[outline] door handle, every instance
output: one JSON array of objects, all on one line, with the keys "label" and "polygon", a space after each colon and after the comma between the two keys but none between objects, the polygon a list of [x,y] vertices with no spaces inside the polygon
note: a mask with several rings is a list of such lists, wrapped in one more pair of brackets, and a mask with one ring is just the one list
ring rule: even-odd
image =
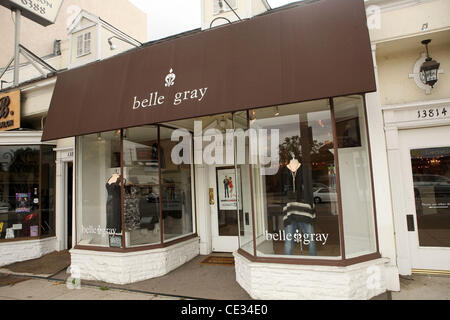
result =
[{"label": "door handle", "polygon": [[210,188],[209,191],[209,203],[210,205],[214,205],[215,203],[214,189],[212,188]]},{"label": "door handle", "polygon": [[413,232],[415,231],[414,216],[412,215],[407,215],[407,220],[408,232]]}]

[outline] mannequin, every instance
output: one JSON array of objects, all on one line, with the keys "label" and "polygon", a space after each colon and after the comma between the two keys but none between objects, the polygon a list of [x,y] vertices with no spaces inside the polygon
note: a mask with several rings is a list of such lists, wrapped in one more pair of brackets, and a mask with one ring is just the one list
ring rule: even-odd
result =
[{"label": "mannequin", "polygon": [[294,154],[291,154],[293,158],[290,162],[288,166],[287,166],[290,171],[291,171],[293,179],[293,190],[295,193],[296,189],[296,181],[295,183],[297,173],[301,166],[301,163],[296,159],[295,158]]},{"label": "mannequin", "polygon": [[[288,193],[286,205],[283,209],[284,216],[283,220],[286,234],[290,234],[292,237],[292,241],[286,240],[284,244],[284,251],[285,255],[293,255],[294,247],[295,246],[294,235],[298,232],[304,234],[314,234],[314,226],[313,224],[316,218],[315,208],[312,199],[305,194],[306,189],[304,183],[307,183],[303,171],[309,169],[293,158],[287,167],[292,175],[293,191]],[[309,256],[317,256],[316,243],[312,240],[309,246]]]},{"label": "mannequin", "polygon": [[114,173],[108,181],[107,180],[106,189],[108,194],[106,206],[107,220],[106,227],[109,229],[114,229],[116,233],[121,233],[122,229],[121,216],[121,181],[121,177],[118,173]]}]

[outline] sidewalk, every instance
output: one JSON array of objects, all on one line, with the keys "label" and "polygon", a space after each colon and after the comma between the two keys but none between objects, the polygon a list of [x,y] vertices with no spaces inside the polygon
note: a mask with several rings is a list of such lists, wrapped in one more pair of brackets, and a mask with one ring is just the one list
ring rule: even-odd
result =
[{"label": "sidewalk", "polygon": [[184,298],[158,295],[131,291],[110,289],[106,287],[97,287],[81,285],[81,289],[68,289],[65,283],[57,281],[33,278],[26,278],[8,275],[0,275],[0,300],[154,300],[186,300]]},{"label": "sidewalk", "polygon": [[450,276],[440,275],[424,275],[414,274],[409,277],[400,277],[401,291],[399,292],[392,292],[392,300],[450,300]]}]

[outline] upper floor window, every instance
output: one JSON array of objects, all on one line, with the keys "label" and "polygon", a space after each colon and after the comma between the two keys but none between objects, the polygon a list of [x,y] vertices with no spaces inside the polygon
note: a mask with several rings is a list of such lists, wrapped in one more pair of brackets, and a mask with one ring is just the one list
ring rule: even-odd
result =
[{"label": "upper floor window", "polygon": [[[224,0],[213,0],[214,2],[214,14],[219,14],[224,12],[231,11],[230,6],[234,9],[237,9],[237,0],[226,0],[227,1]],[[225,2],[228,2],[229,6],[228,7],[227,3]]]},{"label": "upper floor window", "polygon": [[77,37],[77,57],[83,56],[88,54],[91,53],[91,32],[87,32]]}]

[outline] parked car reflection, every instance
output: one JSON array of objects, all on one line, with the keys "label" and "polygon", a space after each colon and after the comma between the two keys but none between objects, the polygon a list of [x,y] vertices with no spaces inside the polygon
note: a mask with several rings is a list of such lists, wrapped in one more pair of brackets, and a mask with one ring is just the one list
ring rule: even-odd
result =
[{"label": "parked car reflection", "polygon": [[314,202],[317,204],[328,202],[337,202],[337,190],[333,188],[324,187],[317,189],[314,193]]}]

